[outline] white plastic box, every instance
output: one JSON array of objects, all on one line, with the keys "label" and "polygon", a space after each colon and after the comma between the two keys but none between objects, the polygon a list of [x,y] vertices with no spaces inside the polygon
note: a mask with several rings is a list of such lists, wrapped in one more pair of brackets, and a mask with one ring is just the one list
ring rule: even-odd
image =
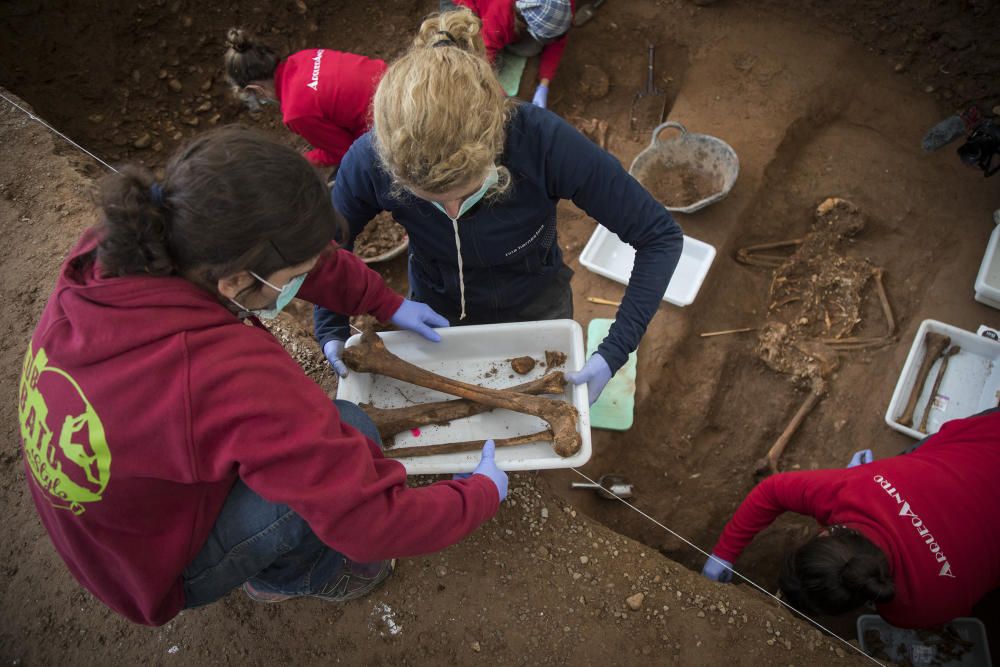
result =
[{"label": "white plastic box", "polygon": [[991,234],[983,260],[975,284],[975,300],[1000,310],[1000,225],[998,225]]},{"label": "white plastic box", "polygon": [[[558,351],[567,354],[566,364],[552,370],[578,370],[585,362],[582,329],[574,320],[557,320],[457,327],[438,329],[442,339],[440,343],[433,343],[412,332],[385,332],[380,334],[387,348],[399,357],[429,371],[468,383],[495,388],[505,388],[540,377],[550,370],[542,366],[546,351]],[[504,410],[494,410],[443,425],[421,427],[419,437],[407,432],[395,436],[395,447],[403,447],[511,437],[539,432],[548,427],[541,418]],[[568,385],[565,395],[557,397],[572,403],[579,412],[578,428],[581,438],[581,449],[573,456],[564,458],[555,453],[550,443],[543,442],[496,449],[496,463],[505,471],[517,471],[574,467],[584,465],[592,455],[587,389],[585,385]],[[447,399],[455,397],[382,376],[351,371],[339,384],[336,398],[358,403],[370,403],[380,408],[392,408]],[[400,458],[408,474],[435,474],[471,472],[479,462],[480,451],[462,453]],[[519,376],[511,368],[509,359],[531,355],[538,363],[531,373]],[[356,335],[347,341],[346,347],[357,345],[361,337]]]},{"label": "white plastic box", "polygon": [[[946,421],[970,416],[987,409],[997,407],[1000,393],[1000,343],[984,336],[933,320],[924,320],[919,327],[885,415],[885,421],[892,428],[915,438],[920,439],[937,432]],[[907,427],[896,421],[905,408],[925,353],[924,337],[930,332],[950,336],[952,346],[958,345],[962,350],[950,358],[949,364],[936,395],[931,395],[941,361],[937,361],[932,367],[916,404],[913,426]],[[926,433],[922,433],[917,429],[928,402],[932,402]]]},{"label": "white plastic box", "polygon": [[[635,258],[635,248],[620,240],[618,236],[599,224],[581,254],[580,261],[583,266],[593,272],[622,284],[628,285]],[[717,253],[713,246],[685,235],[682,254],[675,271],[662,299],[678,306],[690,305],[695,299]]]}]

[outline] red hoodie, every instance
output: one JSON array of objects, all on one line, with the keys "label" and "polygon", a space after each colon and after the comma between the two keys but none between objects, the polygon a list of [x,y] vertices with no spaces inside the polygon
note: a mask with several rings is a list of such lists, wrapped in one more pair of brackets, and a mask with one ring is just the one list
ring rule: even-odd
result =
[{"label": "red hoodie", "polygon": [[897,627],[932,627],[970,613],[974,604],[1000,583],[1000,411],[948,423],[915,452],[847,469],[784,473],[766,479],[748,495],[724,530],[713,552],[721,558],[733,563],[755,535],[786,510],[815,517],[823,526],[846,525],[867,537],[887,555],[896,590],[894,600],[877,606],[880,615]]},{"label": "red hoodie", "polygon": [[[29,484],[38,512],[58,552],[78,581],[111,608],[135,622],[157,625],[172,619],[184,605],[181,573],[201,549],[237,477],[265,499],[291,506],[325,543],[354,560],[367,561],[429,553],[458,542],[496,512],[499,498],[494,484],[482,475],[410,489],[401,463],[384,458],[376,445],[341,420],[331,401],[264,328],[243,324],[211,295],[182,278],[142,276],[103,278],[91,259],[97,236],[91,229],[70,254],[25,356],[19,394],[19,418]],[[299,292],[301,297],[343,313],[370,313],[386,321],[402,301],[376,274],[347,251],[335,251],[316,264]]]},{"label": "red hoodie", "polygon": [[[515,0],[455,0],[457,5],[468,7],[479,17],[482,23],[482,34],[488,57],[491,62],[495,61],[497,54],[508,45],[518,41],[520,37],[515,31]],[[567,42],[568,32],[544,47],[540,55],[538,79],[554,79]],[[575,0],[571,0],[571,12],[575,14]]]},{"label": "red hoodie", "polygon": [[321,166],[338,165],[353,142],[367,131],[370,124],[370,105],[379,81],[386,70],[386,62],[353,54],[326,49],[310,49],[295,53],[280,63],[275,70],[275,91],[280,104],[284,123],[292,131],[306,139],[314,148],[304,155],[311,163]]}]

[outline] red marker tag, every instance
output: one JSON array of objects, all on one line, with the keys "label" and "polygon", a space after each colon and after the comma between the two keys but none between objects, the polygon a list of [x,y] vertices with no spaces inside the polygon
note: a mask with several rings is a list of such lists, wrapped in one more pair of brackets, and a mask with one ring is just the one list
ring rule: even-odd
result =
[{"label": "red marker tag", "polygon": [[422,434],[419,428],[415,428],[411,429],[411,433],[414,437],[418,437]]}]

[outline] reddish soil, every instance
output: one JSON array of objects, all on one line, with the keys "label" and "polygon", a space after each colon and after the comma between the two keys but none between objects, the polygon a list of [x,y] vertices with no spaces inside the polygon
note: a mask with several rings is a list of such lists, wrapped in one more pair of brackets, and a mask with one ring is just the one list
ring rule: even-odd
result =
[{"label": "reddish soil", "polygon": [[[677,0],[637,0],[602,5],[597,17],[573,35],[549,99],[554,112],[608,123],[608,149],[626,165],[649,142],[646,133],[629,129],[632,95],[645,85],[647,42],[657,43],[656,85],[667,92],[667,117],[728,141],[740,155],[741,176],[727,199],[692,216],[677,216],[687,234],[713,244],[719,253],[695,304],[683,309],[664,304],[640,347],[635,427],[625,433],[593,431],[595,455],[583,471],[591,477],[617,471],[636,485],[636,505],[704,549],[710,548],[728,517],[753,485],[753,468],[803,400],[787,377],[770,370],[755,356],[756,333],[701,339],[698,333],[765,323],[771,271],[735,263],[739,247],[803,236],[811,228],[815,206],[830,195],[850,199],[868,218],[867,230],[841,252],[882,267],[900,330],[894,345],[842,356],[827,395],[807,419],[781,461],[785,469],[841,466],[862,446],[888,457],[912,441],[886,427],[881,419],[917,325],[929,316],[968,329],[1000,322],[998,312],[972,301],[972,287],[999,200],[995,183],[961,166],[951,149],[922,154],[919,139],[934,122],[973,100],[989,111],[1000,99],[995,84],[1000,47],[990,27],[1000,23],[1000,8],[986,0],[902,3],[761,0],[751,5],[729,1],[702,8]],[[717,586],[697,576],[703,557],[633,511],[567,487],[581,478],[571,471],[512,475],[512,498],[481,532],[441,554],[406,561],[387,586],[372,597],[337,608],[310,601],[263,607],[235,592],[217,605],[182,615],[159,630],[132,626],[111,614],[75,583],[57,557],[34,514],[22,470],[15,404],[21,357],[62,258],[80,231],[94,221],[87,190],[102,168],[0,100],[0,229],[3,233],[0,427],[7,443],[0,455],[0,497],[7,512],[0,555],[0,660],[46,664],[71,657],[80,662],[300,663],[433,664],[486,660],[498,664],[646,664],[830,664],[847,653],[744,586]],[[156,168],[179,141],[215,124],[242,121],[271,130],[298,146],[272,110],[252,117],[231,100],[218,70],[225,28],[245,24],[287,51],[317,44],[387,58],[398,54],[434,0],[270,4],[249,0],[214,7],[181,0],[110,4],[98,17],[85,3],[6,2],[0,20],[0,84],[24,99],[46,120],[108,160],[139,160]],[[576,260],[595,224],[569,203],[560,208],[560,238],[575,274],[576,320],[614,316],[614,308],[589,303],[587,295],[620,300],[623,287],[580,268]],[[814,530],[810,521],[786,515],[755,541],[738,563],[747,575],[772,590],[782,551]],[[301,306],[275,324],[275,332],[312,378],[331,392],[337,384],[311,337],[308,308]],[[405,256],[377,266],[396,289],[405,290]],[[534,66],[530,63],[520,95],[530,99]],[[850,619],[833,623],[839,634],[853,636]],[[625,601],[639,591],[646,596],[636,612]],[[992,633],[998,622],[983,609]]]},{"label": "reddish soil", "polygon": [[714,175],[704,172],[679,168],[672,169],[651,169],[642,182],[648,191],[666,206],[674,208],[684,208],[703,200],[721,191],[721,185]]}]

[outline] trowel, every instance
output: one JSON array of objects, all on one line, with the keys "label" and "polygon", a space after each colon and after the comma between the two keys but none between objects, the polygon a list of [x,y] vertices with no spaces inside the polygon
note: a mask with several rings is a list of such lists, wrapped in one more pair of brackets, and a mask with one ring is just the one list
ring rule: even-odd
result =
[{"label": "trowel", "polygon": [[626,478],[620,475],[605,474],[598,479],[596,484],[587,482],[575,482],[571,483],[571,489],[589,489],[594,490],[599,497],[606,499],[625,498],[633,497],[634,485],[628,482]]}]

